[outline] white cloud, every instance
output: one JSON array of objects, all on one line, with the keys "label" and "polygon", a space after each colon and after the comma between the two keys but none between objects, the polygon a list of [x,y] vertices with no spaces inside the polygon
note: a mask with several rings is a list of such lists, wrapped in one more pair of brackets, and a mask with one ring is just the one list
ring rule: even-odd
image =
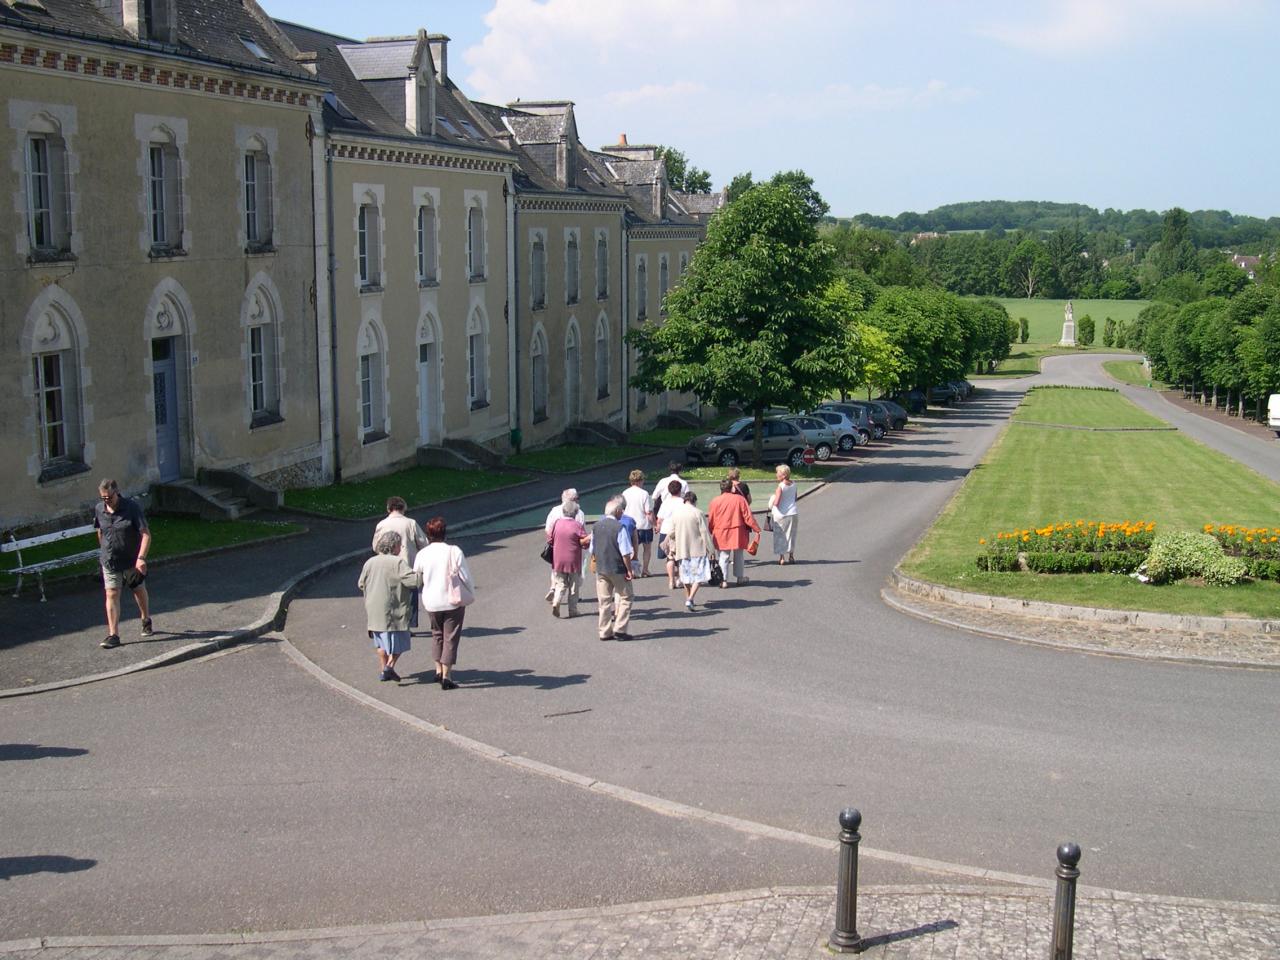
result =
[{"label": "white cloud", "polygon": [[976,29],[976,33],[1016,48],[1056,57],[1088,57],[1099,48],[1114,47],[1144,36],[1158,33],[1194,21],[1232,17],[1257,6],[1259,0],[1051,0],[1044,14],[1013,22],[992,22]]},{"label": "white cloud", "polygon": [[616,90],[605,93],[601,98],[605,103],[613,107],[624,107],[639,104],[659,104],[701,95],[707,92],[706,84],[698,82],[681,80],[666,84],[646,84],[636,88],[627,90]]}]

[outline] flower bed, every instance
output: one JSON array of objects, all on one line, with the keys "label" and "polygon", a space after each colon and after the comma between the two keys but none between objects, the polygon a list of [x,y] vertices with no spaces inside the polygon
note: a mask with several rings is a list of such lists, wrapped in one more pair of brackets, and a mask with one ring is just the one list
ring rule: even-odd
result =
[{"label": "flower bed", "polygon": [[1280,528],[1255,527],[1233,524],[1218,524],[1206,523],[1202,529],[1217,540],[1226,555],[1238,557],[1244,560],[1249,576],[1257,579],[1280,580]]},{"label": "flower bed", "polygon": [[1155,523],[1143,521],[1109,522],[1077,520],[1073,522],[1052,523],[1039,527],[1003,531],[979,541],[984,549],[977,558],[978,569],[986,571],[1015,571],[1023,568],[1043,573],[1131,572],[1141,563],[1154,537]]}]

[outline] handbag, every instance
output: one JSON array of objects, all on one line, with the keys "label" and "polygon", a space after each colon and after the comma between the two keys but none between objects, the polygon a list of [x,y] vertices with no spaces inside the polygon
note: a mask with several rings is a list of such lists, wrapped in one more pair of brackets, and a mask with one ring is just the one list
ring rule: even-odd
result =
[{"label": "handbag", "polygon": [[750,540],[745,548],[748,555],[752,556],[756,556],[759,548],[760,539],[758,536]]},{"label": "handbag", "polygon": [[710,575],[709,584],[712,586],[718,586],[725,581],[724,574],[716,556],[709,556],[710,570]]},{"label": "handbag", "polygon": [[469,583],[461,574],[461,567],[460,550],[457,555],[450,558],[449,577],[449,585],[447,593],[448,602],[455,608],[467,606],[474,602],[474,594]]},{"label": "handbag", "polygon": [[[554,557],[553,542],[548,540],[541,551],[540,556],[547,564],[554,564]],[[552,534],[554,534],[555,526],[560,522],[558,518],[552,526]]]}]

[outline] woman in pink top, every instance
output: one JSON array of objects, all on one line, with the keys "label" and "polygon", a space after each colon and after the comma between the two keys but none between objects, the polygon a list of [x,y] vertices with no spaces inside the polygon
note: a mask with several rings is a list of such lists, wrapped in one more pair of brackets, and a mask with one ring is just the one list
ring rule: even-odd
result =
[{"label": "woman in pink top", "polygon": [[577,613],[579,575],[582,568],[582,550],[590,542],[584,524],[578,519],[579,503],[575,498],[562,503],[563,515],[553,521],[547,539],[552,545],[554,589],[551,610],[553,616],[560,617],[560,604],[567,601],[568,617],[575,617]]}]

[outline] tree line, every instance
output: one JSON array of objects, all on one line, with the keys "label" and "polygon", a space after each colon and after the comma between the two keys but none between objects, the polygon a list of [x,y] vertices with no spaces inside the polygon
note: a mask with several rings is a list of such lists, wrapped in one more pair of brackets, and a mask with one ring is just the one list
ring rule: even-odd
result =
[{"label": "tree line", "polygon": [[[1101,211],[1083,204],[1040,201],[1004,201],[997,200],[947,204],[924,213],[905,212],[893,217],[863,213],[853,217],[853,224],[900,233],[974,231],[1024,231],[1036,233],[1048,233],[1073,226],[1086,233],[1113,233],[1135,244],[1149,245],[1156,242],[1161,235],[1163,214],[1143,209],[1125,211],[1108,208]],[[1280,217],[1262,218],[1234,214],[1224,210],[1198,210],[1188,213],[1192,240],[1197,248],[1231,247],[1241,252],[1259,253],[1280,246]]]},{"label": "tree line", "polygon": [[[1113,230],[1087,231],[1073,223],[1046,233],[1022,230],[1010,233],[997,228],[986,232],[903,237],[889,231],[845,222],[824,226],[824,237],[836,247],[842,257],[880,282],[914,286],[932,285],[959,295],[1063,299],[1173,299],[1184,301],[1205,296],[1232,294],[1249,280],[1225,251],[1198,247],[1190,214],[1175,207],[1160,218],[1154,241],[1135,242]],[[1259,269],[1274,269],[1274,254],[1263,254]]]}]

